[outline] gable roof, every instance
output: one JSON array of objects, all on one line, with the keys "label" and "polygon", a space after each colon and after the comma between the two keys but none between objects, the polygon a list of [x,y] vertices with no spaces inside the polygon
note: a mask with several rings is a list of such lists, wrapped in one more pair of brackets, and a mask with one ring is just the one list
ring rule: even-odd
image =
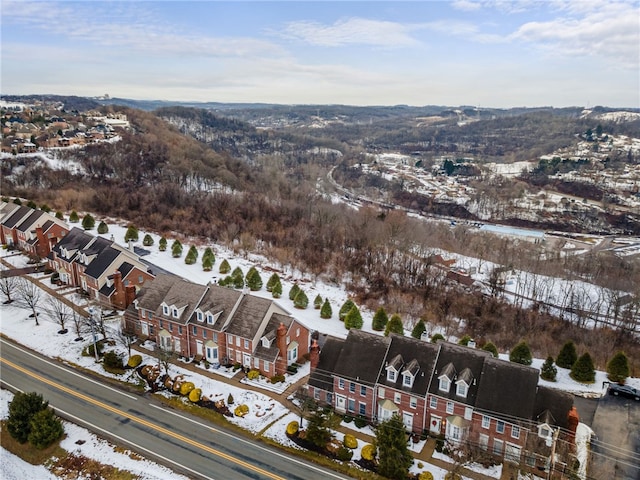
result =
[{"label": "gable roof", "polygon": [[156,307],[156,315],[163,315],[161,304],[164,303],[168,306],[174,306],[179,309],[184,309],[178,318],[171,316],[172,320],[186,324],[199,302],[205,292],[207,287],[176,277],[174,281]]},{"label": "gable roof", "polygon": [[335,366],[334,372],[337,376],[372,386],[377,382],[387,358],[387,351],[391,342],[391,338],[365,332],[355,329],[351,329],[343,346]]},{"label": "gable roof", "polygon": [[[573,404],[573,397],[570,393],[555,389],[542,386],[539,386],[536,393],[532,420],[538,420],[539,423],[548,423],[552,425],[549,421],[555,420],[555,425],[564,428],[568,428],[568,416]],[[548,416],[551,415],[552,420]]]},{"label": "gable roof", "polygon": [[20,206],[11,202],[11,203],[0,201],[0,223],[4,223],[4,220],[14,213]]},{"label": "gable roof", "polygon": [[147,310],[156,311],[160,306],[168,291],[179,278],[175,275],[167,274],[158,274],[152,282],[147,282],[137,295],[136,302],[137,307]]},{"label": "gable roof", "polygon": [[[208,289],[201,301],[198,307],[203,313],[208,311],[213,314],[222,312],[211,327],[216,330],[221,330],[224,325],[242,293],[233,289],[212,284],[208,284]],[[197,320],[193,317],[188,320],[191,322]]]},{"label": "gable roof", "polygon": [[[70,251],[76,252],[84,248],[95,238],[77,227],[73,227],[66,236],[65,236],[57,243],[52,247],[52,251],[56,253],[61,258],[61,250],[64,249]],[[62,258],[67,261],[71,261],[76,256],[74,255],[68,259]]]},{"label": "gable roof", "polygon": [[496,413],[506,418],[513,417],[530,419],[536,398],[534,394],[537,388],[539,371],[531,367],[490,357],[485,359],[484,366],[479,382],[479,386],[476,404],[477,409]]},{"label": "gable roof", "polygon": [[[434,344],[413,338],[395,334],[390,334],[390,344],[387,354],[387,358],[399,358],[403,359],[403,364],[397,369],[401,374],[397,376],[395,382],[391,382],[387,380],[386,371],[381,371],[378,381],[380,384],[401,390],[411,392],[417,395],[425,396],[432,377],[435,364],[438,356],[439,346]],[[403,383],[402,373],[408,370],[414,377],[413,383],[411,387],[407,387]]]},{"label": "gable roof", "polygon": [[273,302],[270,300],[250,295],[244,294],[233,316],[233,320],[229,325],[227,329],[227,333],[249,339],[253,338],[256,334]]},{"label": "gable roof", "polygon": [[90,262],[84,272],[86,275],[95,279],[99,278],[105,271],[120,255],[121,251],[111,247],[107,246]]},{"label": "gable roof", "polygon": [[2,221],[2,225],[7,228],[13,228],[20,222],[33,212],[32,208],[25,206],[20,206],[14,210],[5,217]]},{"label": "gable roof", "polygon": [[333,392],[333,374],[345,341],[346,340],[331,336],[327,336],[321,348],[318,364],[316,368],[312,370],[307,384],[323,390]]},{"label": "gable roof", "polygon": [[38,210],[33,210],[31,214],[29,215],[15,226],[16,230],[21,231],[19,232],[27,233],[31,228],[45,213],[45,212]]}]

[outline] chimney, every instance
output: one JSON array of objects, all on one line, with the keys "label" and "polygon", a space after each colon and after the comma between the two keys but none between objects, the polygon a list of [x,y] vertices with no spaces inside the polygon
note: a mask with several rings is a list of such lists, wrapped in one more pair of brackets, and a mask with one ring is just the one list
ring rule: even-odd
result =
[{"label": "chimney", "polygon": [[37,242],[35,248],[36,254],[42,258],[46,257],[50,252],[50,247],[46,237],[45,236],[42,227],[37,227],[36,232]]},{"label": "chimney", "polygon": [[125,300],[124,309],[128,308],[129,304],[130,306],[136,298],[136,287],[133,285],[129,285],[125,287]]},{"label": "chimney", "polygon": [[279,357],[277,361],[276,369],[276,373],[282,374],[286,371],[287,365],[287,353],[286,334],[287,330],[283,323],[281,322],[277,330],[276,335],[276,342],[279,352]]},{"label": "chimney", "polygon": [[310,362],[310,366],[311,370],[314,370],[318,365],[319,361],[320,349],[319,347],[316,339],[313,339],[309,354]]},{"label": "chimney", "polygon": [[568,414],[568,420],[569,440],[570,442],[575,445],[575,436],[578,424],[580,420],[579,415],[575,406],[572,407]]},{"label": "chimney", "polygon": [[122,280],[122,276],[121,272],[117,271],[112,275],[112,279],[114,283],[114,292],[112,298],[112,302],[116,307],[124,309],[125,308],[126,298],[125,291]]}]

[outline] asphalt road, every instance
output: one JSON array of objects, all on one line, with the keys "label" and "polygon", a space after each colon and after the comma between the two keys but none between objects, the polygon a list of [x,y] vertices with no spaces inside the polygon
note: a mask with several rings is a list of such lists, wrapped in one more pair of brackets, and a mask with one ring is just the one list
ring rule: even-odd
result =
[{"label": "asphalt road", "polygon": [[226,480],[259,479],[286,480],[343,479],[347,477],[290,456],[282,452],[207,424],[202,420],[182,412],[171,410],[147,396],[128,393],[109,386],[0,338],[0,380],[4,387],[42,394],[60,416],[85,427],[102,437],[116,442],[193,479]]}]

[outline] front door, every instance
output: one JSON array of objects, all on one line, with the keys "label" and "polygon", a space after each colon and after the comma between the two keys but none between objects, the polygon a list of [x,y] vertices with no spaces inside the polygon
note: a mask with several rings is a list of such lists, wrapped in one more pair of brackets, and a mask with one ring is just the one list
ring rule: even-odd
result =
[{"label": "front door", "polygon": [[149,334],[148,324],[145,322],[141,322],[141,331],[143,336],[148,336]]},{"label": "front door", "polygon": [[243,353],[243,366],[251,368],[251,355],[247,354],[248,353]]},{"label": "front door", "polygon": [[197,340],[196,343],[196,355],[201,356],[203,355],[203,342],[199,340]]},{"label": "front door", "polygon": [[336,395],[336,407],[335,405],[336,410],[340,411],[341,412],[345,412],[346,410],[346,397],[345,397],[341,395]]},{"label": "front door", "polygon": [[178,353],[181,353],[180,337],[174,337],[174,351]]},{"label": "front door", "polygon": [[440,434],[441,430],[441,417],[431,416],[430,427],[430,432],[436,434]]},{"label": "front door", "polygon": [[407,431],[412,431],[413,427],[413,414],[409,412],[403,412],[403,422]]}]

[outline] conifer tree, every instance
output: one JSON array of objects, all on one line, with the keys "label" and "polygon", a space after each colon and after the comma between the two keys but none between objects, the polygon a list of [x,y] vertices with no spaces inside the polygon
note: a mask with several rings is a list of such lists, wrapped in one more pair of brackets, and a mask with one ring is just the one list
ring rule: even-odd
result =
[{"label": "conifer tree", "polygon": [[209,256],[203,255],[202,262],[202,264],[203,270],[208,272],[212,270],[214,260],[214,256]]},{"label": "conifer tree", "polygon": [[343,322],[346,316],[353,307],[355,305],[353,301],[349,298],[344,302],[339,311],[339,319]]},{"label": "conifer tree", "polygon": [[103,221],[101,221],[98,226],[97,231],[100,234],[105,234],[109,232],[108,225]]},{"label": "conifer tree", "polygon": [[300,289],[300,288],[297,283],[294,283],[289,292],[289,299],[293,301],[298,293]]},{"label": "conifer tree", "polygon": [[51,212],[51,208],[47,205],[49,204],[43,204],[40,206],[40,210],[46,213],[50,213]]},{"label": "conifer tree", "polygon": [[430,338],[431,343],[437,343],[438,340],[444,340],[445,338],[442,334],[438,333],[436,333],[432,335],[431,340]]},{"label": "conifer tree", "polygon": [[582,383],[593,383],[595,380],[595,371],[593,362],[590,354],[586,352],[576,360],[571,369],[570,376],[575,380]]},{"label": "conifer tree", "polygon": [[280,282],[280,279],[277,273],[273,273],[268,280],[266,286],[266,290],[270,292],[271,292],[273,287],[276,283]]},{"label": "conifer tree", "polygon": [[14,197],[13,203],[19,206],[23,205],[22,204],[22,200],[21,202],[20,198],[16,197],[15,199]]},{"label": "conifer tree", "polygon": [[499,355],[498,350],[496,346],[493,342],[489,341],[490,342],[486,342],[482,348],[482,349],[491,353],[492,353],[493,357],[498,358]]},{"label": "conifer tree", "polygon": [[231,267],[229,263],[225,258],[221,263],[219,269],[219,273],[224,274],[222,275],[227,274],[231,271]]},{"label": "conifer tree", "polygon": [[82,222],[82,226],[84,230],[91,230],[94,228],[95,224],[95,220],[92,215],[88,214],[86,214],[83,218]]},{"label": "conifer tree", "polygon": [[62,437],[64,433],[64,429],[60,420],[55,415],[52,409],[46,408],[36,413],[32,418],[30,424],[30,432],[28,436],[29,443],[38,449],[42,449],[46,448]]},{"label": "conifer tree", "polygon": [[549,381],[555,382],[557,374],[557,369],[554,364],[553,357],[549,355],[546,360],[542,366],[540,375],[542,379]]},{"label": "conifer tree", "polygon": [[379,307],[374,315],[372,322],[372,326],[373,330],[378,331],[383,331],[388,323],[388,317],[386,312],[383,307]]},{"label": "conifer tree", "polygon": [[182,254],[183,249],[182,245],[180,241],[176,239],[173,243],[171,249],[173,258],[179,258]]},{"label": "conifer tree", "polygon": [[275,299],[281,298],[283,290],[282,285],[280,281],[277,281],[273,286],[271,291],[273,298],[277,298]]},{"label": "conifer tree", "polygon": [[167,239],[163,236],[162,236],[159,241],[159,251],[165,251],[167,247]]},{"label": "conifer tree", "polygon": [[205,258],[210,257],[211,262],[210,263],[212,266],[215,262],[215,255],[212,250],[211,247],[206,247],[206,248],[203,254],[203,263]]},{"label": "conifer tree", "polygon": [[332,308],[328,299],[329,298],[326,298],[321,308],[320,315],[320,317],[324,319],[328,319],[332,317]]},{"label": "conifer tree", "polygon": [[329,420],[323,409],[317,409],[309,418],[306,430],[306,440],[308,441],[317,447],[324,448],[333,436],[329,427]]},{"label": "conifer tree", "polygon": [[531,365],[532,361],[532,356],[531,351],[527,343],[523,340],[514,347],[510,353],[509,358],[511,362],[517,363],[525,365]]},{"label": "conifer tree", "polygon": [[36,413],[48,407],[48,402],[43,399],[42,395],[38,394],[34,392],[28,393],[17,392],[12,400],[9,404],[8,411],[8,417],[6,427],[10,435],[20,443],[26,443],[31,430],[31,420]]},{"label": "conifer tree", "polygon": [[241,268],[238,266],[232,271],[231,275],[233,283],[234,288],[239,289],[244,287],[245,285],[244,274]]},{"label": "conifer tree", "polygon": [[74,209],[70,214],[69,218],[69,222],[72,223],[77,223],[79,222],[79,218],[78,214]]},{"label": "conifer tree", "polygon": [[376,437],[375,444],[377,448],[378,456],[378,473],[386,478],[395,479],[405,479],[408,475],[408,470],[413,462],[413,457],[408,448],[405,433],[405,427],[400,416],[394,413],[391,418],[380,423],[376,429]]},{"label": "conifer tree", "polygon": [[458,342],[458,344],[461,345],[468,346],[468,343],[472,340],[470,336],[471,335],[465,334]]},{"label": "conifer tree", "polygon": [[395,313],[397,314],[392,315],[385,329],[384,336],[389,336],[390,333],[395,333],[400,335],[404,335],[404,328],[402,320],[399,314]]},{"label": "conifer tree", "polygon": [[189,249],[185,258],[185,263],[189,265],[195,264],[197,260],[198,254],[196,247],[193,244]]},{"label": "conifer tree", "polygon": [[323,301],[322,297],[318,294],[317,294],[314,300],[314,307],[315,309],[319,309],[322,307]]},{"label": "conifer tree", "polygon": [[59,210],[57,211],[56,212],[55,217],[58,219],[63,220],[64,218],[64,217],[63,213]]},{"label": "conifer tree", "polygon": [[625,353],[621,351],[619,351],[611,358],[607,364],[607,377],[610,381],[615,382],[620,384],[624,384],[630,372],[629,369],[628,359]]},{"label": "conifer tree", "polygon": [[154,243],[154,241],[151,235],[149,234],[145,234],[145,235],[143,238],[143,246],[147,246],[148,247],[153,245]]},{"label": "conifer tree", "polygon": [[308,298],[304,291],[300,288],[294,299],[294,306],[297,308],[302,309],[306,309],[308,305]]},{"label": "conifer tree", "polygon": [[33,200],[29,200],[26,205],[28,207],[32,209],[37,209],[37,205]]},{"label": "conifer tree", "polygon": [[345,327],[347,330],[354,329],[361,329],[363,324],[363,320],[360,312],[358,307],[355,304],[345,317],[344,322]]},{"label": "conifer tree", "polygon": [[251,291],[258,291],[262,289],[263,283],[262,279],[259,273],[255,267],[251,267],[246,276],[245,280],[247,285]]},{"label": "conifer tree", "polygon": [[125,234],[124,241],[126,242],[130,241],[137,242],[139,237],[138,230],[134,225],[129,225]]},{"label": "conifer tree", "polygon": [[426,327],[424,322],[421,318],[415,325],[411,333],[412,338],[420,339],[422,335],[426,330]]},{"label": "conifer tree", "polygon": [[575,345],[573,341],[569,340],[563,346],[556,360],[557,366],[564,368],[571,368],[578,358]]}]

